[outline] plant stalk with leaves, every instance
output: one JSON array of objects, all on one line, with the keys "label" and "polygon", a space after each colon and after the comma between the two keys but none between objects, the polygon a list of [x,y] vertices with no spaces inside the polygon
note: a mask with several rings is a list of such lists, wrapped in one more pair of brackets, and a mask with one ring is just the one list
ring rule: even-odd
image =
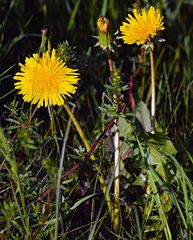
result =
[{"label": "plant stalk with leaves", "polygon": [[[119,94],[119,90],[120,78],[114,62],[113,59],[113,51],[111,45],[112,44],[110,32],[110,23],[108,19],[106,18],[100,17],[97,22],[97,24],[99,35],[99,46],[103,49],[107,56],[108,60],[109,69],[110,73],[110,77],[112,81],[113,89],[114,93],[113,94],[113,100],[115,108],[116,114],[118,114],[119,108],[119,103],[120,99]],[[120,157],[120,152],[119,127],[119,123],[118,118],[117,116],[114,120],[115,133],[114,134],[114,196],[115,200],[114,205],[113,212],[111,216],[112,218],[112,222],[114,231],[118,234],[119,233],[120,223],[120,160],[119,155]]]}]

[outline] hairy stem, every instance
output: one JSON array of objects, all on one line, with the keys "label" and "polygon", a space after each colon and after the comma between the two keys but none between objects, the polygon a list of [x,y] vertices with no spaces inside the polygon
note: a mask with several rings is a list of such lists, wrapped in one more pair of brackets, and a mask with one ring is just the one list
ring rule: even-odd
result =
[{"label": "hairy stem", "polygon": [[[113,222],[113,228],[115,232],[115,233],[119,234],[120,224],[120,177],[120,163],[119,154],[120,156],[119,147],[119,137],[118,122],[118,118],[115,118],[114,123],[115,127],[116,127],[114,139],[114,196],[115,200],[114,207],[114,211],[112,215],[113,217],[112,224]],[[119,76],[117,76],[116,70],[114,64],[114,63],[111,52],[108,53],[108,58],[109,68],[114,87],[114,91],[113,98],[115,105],[116,110],[117,114],[119,110],[119,94],[118,90],[119,86]]]}]

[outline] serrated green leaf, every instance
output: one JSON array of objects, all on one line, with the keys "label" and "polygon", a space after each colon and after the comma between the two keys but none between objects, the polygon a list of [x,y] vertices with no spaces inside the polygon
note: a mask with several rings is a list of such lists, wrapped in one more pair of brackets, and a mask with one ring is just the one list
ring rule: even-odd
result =
[{"label": "serrated green leaf", "polygon": [[128,143],[128,139],[133,139],[134,137],[132,133],[133,133],[133,129],[131,125],[131,123],[127,122],[123,117],[119,117],[118,121],[119,123],[120,142],[120,155],[123,156],[123,154],[127,152],[131,147]]},{"label": "serrated green leaf", "polygon": [[165,169],[164,165],[166,160],[164,155],[161,154],[158,150],[151,146],[150,145],[150,150],[149,159],[148,159],[150,164],[152,165],[156,165],[156,170],[163,179],[167,182],[168,180]]},{"label": "serrated green leaf", "polygon": [[136,115],[137,119],[139,120],[145,131],[150,132],[152,128],[151,126],[151,122],[150,113],[146,105],[143,101],[139,101],[141,102],[138,105]]},{"label": "serrated green leaf", "polygon": [[165,143],[163,144],[161,149],[163,153],[165,153],[166,155],[170,154],[168,155],[175,155],[177,152],[173,144],[169,138],[166,138],[165,141]]},{"label": "serrated green leaf", "polygon": [[146,184],[147,180],[147,176],[142,173],[135,179],[134,183],[133,181],[131,185],[136,185],[144,187]]},{"label": "serrated green leaf", "polygon": [[149,134],[145,134],[144,138],[148,141],[147,142],[150,152],[149,157],[149,163],[153,165],[157,165],[156,170],[165,181],[167,182],[168,180],[165,169],[165,164],[166,164],[168,160],[168,156],[175,155],[177,152],[173,144],[170,139],[166,136],[162,134],[155,134],[157,135]]},{"label": "serrated green leaf", "polygon": [[156,150],[164,154],[165,155],[172,156],[170,155],[175,155],[177,152],[173,144],[170,139],[166,136],[162,134],[146,134],[146,136],[144,136],[146,139],[149,145],[153,146]]},{"label": "serrated green leaf", "polygon": [[119,117],[118,121],[119,123],[119,128],[120,136],[126,138],[124,139],[128,139],[128,136],[131,136],[133,131],[133,129],[130,122],[127,122],[123,117]]}]

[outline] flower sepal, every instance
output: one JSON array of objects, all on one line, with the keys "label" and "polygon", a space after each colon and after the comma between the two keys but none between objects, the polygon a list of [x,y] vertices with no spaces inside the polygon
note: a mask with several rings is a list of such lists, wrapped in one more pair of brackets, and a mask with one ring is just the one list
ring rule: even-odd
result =
[{"label": "flower sepal", "polygon": [[145,54],[149,54],[150,52],[154,50],[154,46],[153,42],[149,41],[151,42],[145,42],[147,43],[143,44],[141,48],[143,48],[145,50]]}]

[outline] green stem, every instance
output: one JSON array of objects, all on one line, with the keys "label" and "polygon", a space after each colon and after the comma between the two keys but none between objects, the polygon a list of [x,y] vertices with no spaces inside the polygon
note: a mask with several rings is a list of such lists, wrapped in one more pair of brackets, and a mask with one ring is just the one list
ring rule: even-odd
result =
[{"label": "green stem", "polygon": [[151,49],[150,54],[150,58],[151,74],[151,115],[152,127],[152,131],[151,131],[154,135],[155,131],[155,121],[156,105],[156,99],[155,82],[155,74],[154,61],[153,52]]},{"label": "green stem", "polygon": [[100,184],[102,188],[103,194],[104,192],[106,202],[108,207],[111,218],[112,221],[114,218],[114,214],[113,207],[110,195],[107,191],[107,186],[103,176],[101,172],[99,178],[99,180]]},{"label": "green stem", "polygon": [[[65,101],[64,103],[64,107],[69,115],[71,119],[79,134],[79,135],[83,142],[88,153],[89,149],[90,151],[90,146],[85,135],[82,130],[77,120],[69,107],[66,103]],[[95,158],[93,154],[90,158],[93,160],[95,160]]]}]

